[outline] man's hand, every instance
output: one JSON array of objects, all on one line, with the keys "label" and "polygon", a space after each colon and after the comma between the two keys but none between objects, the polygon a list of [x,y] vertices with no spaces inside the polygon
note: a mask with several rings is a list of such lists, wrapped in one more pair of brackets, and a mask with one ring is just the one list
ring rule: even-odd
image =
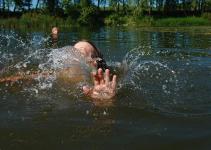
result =
[{"label": "man's hand", "polygon": [[110,80],[110,70],[108,69],[105,70],[105,74],[103,74],[103,71],[100,67],[97,72],[92,74],[94,81],[94,85],[93,87],[83,86],[83,90],[84,94],[85,94],[91,97],[91,98],[98,99],[110,99],[115,96],[116,92],[116,75],[113,75],[112,80]]}]

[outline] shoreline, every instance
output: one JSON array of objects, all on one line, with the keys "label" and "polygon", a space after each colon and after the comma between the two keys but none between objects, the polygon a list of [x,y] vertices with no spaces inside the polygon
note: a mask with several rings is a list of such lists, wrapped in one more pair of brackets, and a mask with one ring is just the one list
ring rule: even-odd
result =
[{"label": "shoreline", "polygon": [[[141,18],[136,18],[132,16],[119,16],[111,17],[113,16],[108,16],[104,18],[99,18],[97,19],[102,21],[96,21],[93,23],[92,19],[86,24],[81,24],[76,20],[72,20],[67,18],[65,19],[61,17],[56,17],[45,15],[29,14],[20,18],[12,18],[0,19],[0,24],[1,28],[18,29],[24,28],[33,29],[48,29],[54,27],[52,26],[56,26],[60,28],[65,28],[86,27],[94,28],[105,27],[130,27],[139,28],[144,27],[151,28],[155,28],[169,27],[178,28],[183,27],[181,28],[189,27],[187,28],[194,27],[211,27],[211,21],[209,18],[199,17],[177,17],[159,18],[149,17],[145,16]],[[114,19],[117,18],[119,19]]]}]

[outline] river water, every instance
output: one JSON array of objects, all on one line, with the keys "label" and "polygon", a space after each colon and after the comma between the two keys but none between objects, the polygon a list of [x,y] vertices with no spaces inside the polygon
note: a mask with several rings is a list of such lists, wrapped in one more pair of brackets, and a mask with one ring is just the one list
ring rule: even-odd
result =
[{"label": "river water", "polygon": [[[37,77],[34,81],[22,80],[15,82],[4,82],[0,83],[0,150],[11,149],[107,149],[160,149],[164,150],[175,149],[207,150],[211,148],[211,28],[206,27],[196,28],[105,28],[95,29],[77,28],[69,30],[62,29],[57,43],[52,45],[51,39],[48,31],[23,31],[3,29],[0,30],[0,74],[1,78],[15,76],[20,72],[26,73],[48,71],[54,72],[57,68],[64,68],[63,60],[70,56],[64,49],[80,39],[89,39],[94,42],[104,55],[108,65],[112,68],[113,73],[117,74],[118,78],[117,94],[115,98],[110,101],[93,101],[86,97],[82,94],[81,87],[84,83],[80,82],[75,85],[70,85],[63,83],[59,83],[53,73],[47,78]],[[87,70],[87,77],[90,72]]]}]

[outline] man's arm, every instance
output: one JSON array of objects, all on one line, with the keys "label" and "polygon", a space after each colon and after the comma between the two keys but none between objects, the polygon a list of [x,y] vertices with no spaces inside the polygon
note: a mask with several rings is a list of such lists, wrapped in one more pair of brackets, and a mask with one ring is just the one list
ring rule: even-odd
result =
[{"label": "man's arm", "polygon": [[0,83],[7,82],[15,82],[21,80],[31,80],[37,78],[38,76],[47,77],[51,74],[48,72],[41,73],[37,72],[34,72],[30,74],[22,73],[20,73],[16,75],[7,77],[0,78]]}]

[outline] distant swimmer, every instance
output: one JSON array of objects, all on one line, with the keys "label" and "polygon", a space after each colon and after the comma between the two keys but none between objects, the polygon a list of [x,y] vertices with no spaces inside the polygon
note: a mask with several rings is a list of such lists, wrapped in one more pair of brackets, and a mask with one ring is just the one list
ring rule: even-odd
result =
[{"label": "distant swimmer", "polygon": [[52,36],[56,37],[54,38],[58,37],[59,33],[59,28],[57,27],[53,27],[51,31]]},{"label": "distant swimmer", "polygon": [[59,28],[57,27],[53,27],[51,31],[52,45],[55,49],[58,45],[57,42],[58,44],[59,32]]}]

